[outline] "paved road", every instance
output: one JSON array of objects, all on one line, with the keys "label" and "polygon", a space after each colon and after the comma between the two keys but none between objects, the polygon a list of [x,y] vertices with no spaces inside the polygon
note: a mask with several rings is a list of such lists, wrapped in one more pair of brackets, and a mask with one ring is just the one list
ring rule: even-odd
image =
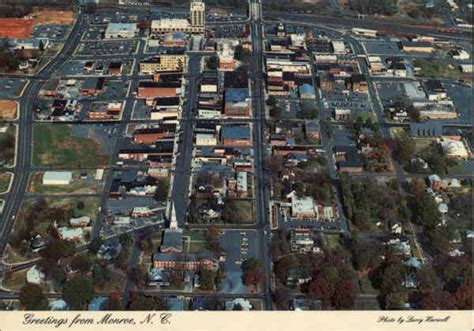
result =
[{"label": "paved road", "polygon": [[[266,125],[265,121],[257,121],[253,123],[253,134],[254,139],[253,144],[255,148],[254,159],[255,174],[256,178],[255,187],[257,226],[257,240],[259,244],[259,251],[263,269],[263,280],[262,285],[266,310],[272,310],[271,290],[272,276],[272,267],[270,246],[271,240],[270,234],[271,234],[269,214],[269,203],[270,199],[269,184],[269,179],[266,175],[263,168],[266,155],[266,135],[265,133]],[[257,118],[265,118],[265,99],[263,73],[263,23],[260,18],[262,17],[261,6],[255,5],[251,7],[259,11],[250,16],[258,19],[252,20],[251,27],[251,33],[253,50],[250,76],[252,87],[251,85],[253,108],[253,116]]]},{"label": "paved road", "polygon": [[172,195],[172,199],[176,213],[176,217],[180,228],[184,228],[186,217],[187,204],[188,204],[189,185],[191,173],[191,168],[193,148],[193,123],[197,101],[202,55],[199,53],[191,53],[189,57],[187,79],[187,92],[179,127],[180,135],[173,182]]},{"label": "paved road", "polygon": [[78,44],[83,30],[85,26],[85,16],[80,13],[71,32],[63,47],[56,57],[43,68],[27,86],[20,100],[20,115],[17,124],[19,126],[18,130],[16,160],[15,174],[10,192],[8,195],[2,215],[0,215],[0,257],[2,256],[8,242],[8,238],[14,224],[14,218],[19,209],[28,184],[28,175],[31,165],[32,158],[33,124],[33,118],[32,111],[38,94],[45,81],[71,56]]}]

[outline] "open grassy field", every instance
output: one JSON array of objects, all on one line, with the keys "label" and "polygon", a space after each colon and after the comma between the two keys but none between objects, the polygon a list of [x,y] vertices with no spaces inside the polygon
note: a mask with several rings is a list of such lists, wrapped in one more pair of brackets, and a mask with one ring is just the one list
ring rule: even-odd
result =
[{"label": "open grassy field", "polygon": [[0,194],[3,193],[5,193],[8,189],[12,176],[12,174],[8,172],[0,172]]},{"label": "open grassy field", "polygon": [[421,75],[428,78],[434,78],[441,79],[439,78],[455,79],[459,79],[460,75],[460,71],[456,68],[443,61],[431,59],[418,59],[414,61],[414,65],[421,68]]},{"label": "open grassy field", "polygon": [[95,166],[106,165],[109,157],[101,154],[101,150],[99,142],[92,138],[80,137],[76,137],[72,135],[72,127],[69,125],[40,125],[35,127],[34,132],[33,155],[33,164],[39,166]]}]

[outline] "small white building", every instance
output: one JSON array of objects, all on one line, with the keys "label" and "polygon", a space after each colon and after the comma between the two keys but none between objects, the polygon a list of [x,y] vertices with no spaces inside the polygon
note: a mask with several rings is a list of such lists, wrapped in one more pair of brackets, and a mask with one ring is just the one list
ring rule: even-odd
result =
[{"label": "small white building", "polygon": [[48,171],[44,173],[43,178],[43,185],[69,185],[72,180],[72,172],[68,171]]},{"label": "small white building", "polygon": [[215,135],[211,133],[212,134],[206,133],[197,133],[196,136],[196,145],[199,146],[213,146],[217,145],[217,139]]},{"label": "small white building", "polygon": [[317,218],[317,211],[316,206],[314,201],[312,197],[307,197],[299,198],[294,194],[291,199],[291,211],[292,217],[299,218]]},{"label": "small white building", "polygon": [[240,306],[241,310],[244,311],[250,311],[253,307],[249,300],[241,298],[237,298],[230,301],[225,302],[225,309],[228,311],[233,311],[236,306]]},{"label": "small white building", "polygon": [[26,279],[28,283],[30,283],[39,285],[44,280],[45,276],[45,274],[38,269],[36,268],[38,267],[34,266],[27,270]]},{"label": "small white building", "polygon": [[59,235],[61,239],[66,240],[79,240],[83,237],[84,233],[84,229],[80,227],[76,228],[61,227],[57,229]]},{"label": "small white building", "polygon": [[90,217],[86,216],[81,216],[83,217],[71,218],[69,222],[71,227],[85,227],[89,225],[91,221]]}]

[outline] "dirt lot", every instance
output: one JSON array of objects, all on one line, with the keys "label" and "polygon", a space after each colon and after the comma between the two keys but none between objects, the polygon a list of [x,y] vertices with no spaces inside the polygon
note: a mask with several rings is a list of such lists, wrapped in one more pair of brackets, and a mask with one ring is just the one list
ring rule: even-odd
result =
[{"label": "dirt lot", "polygon": [[34,12],[27,18],[0,18],[0,38],[18,38],[23,39],[32,37],[33,27],[38,24],[49,24],[68,25],[72,24],[74,20],[74,16],[73,12],[67,11],[43,10]]},{"label": "dirt lot", "polygon": [[16,117],[17,107],[18,105],[16,101],[8,100],[0,100],[0,119],[13,119]]},{"label": "dirt lot", "polygon": [[31,35],[35,24],[34,20],[21,18],[0,18],[0,38],[29,38]]},{"label": "dirt lot", "polygon": [[69,25],[73,23],[74,19],[74,13],[70,11],[43,10],[41,11],[36,11],[31,14],[36,24],[40,23],[43,24],[50,24]]}]

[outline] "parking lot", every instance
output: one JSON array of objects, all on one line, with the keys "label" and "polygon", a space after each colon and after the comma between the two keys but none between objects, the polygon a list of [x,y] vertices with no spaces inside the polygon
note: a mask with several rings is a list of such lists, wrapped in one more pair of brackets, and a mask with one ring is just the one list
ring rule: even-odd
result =
[{"label": "parking lot", "polygon": [[10,98],[16,98],[20,96],[28,80],[24,79],[23,79],[0,78],[0,97],[1,99]]},{"label": "parking lot", "polygon": [[242,230],[226,230],[220,237],[220,245],[226,253],[226,260],[224,265],[225,277],[220,292],[230,294],[242,294],[246,293],[246,288],[242,281],[242,274],[241,265],[243,261],[251,257],[256,257],[257,243],[256,241],[257,235],[256,231],[252,230],[240,231]]},{"label": "parking lot", "polygon": [[98,40],[103,39],[104,33],[106,29],[106,25],[92,25],[94,26],[89,26],[82,36],[82,40]]},{"label": "parking lot", "polygon": [[65,38],[69,27],[68,25],[43,24],[42,24],[35,26],[32,33],[32,37],[35,38],[46,38],[56,40]]},{"label": "parking lot", "polygon": [[138,41],[136,40],[121,40],[119,41],[98,41],[82,42],[79,46],[76,52],[76,55],[103,56],[111,55],[115,56],[120,55],[129,55],[134,53],[137,51]]}]

